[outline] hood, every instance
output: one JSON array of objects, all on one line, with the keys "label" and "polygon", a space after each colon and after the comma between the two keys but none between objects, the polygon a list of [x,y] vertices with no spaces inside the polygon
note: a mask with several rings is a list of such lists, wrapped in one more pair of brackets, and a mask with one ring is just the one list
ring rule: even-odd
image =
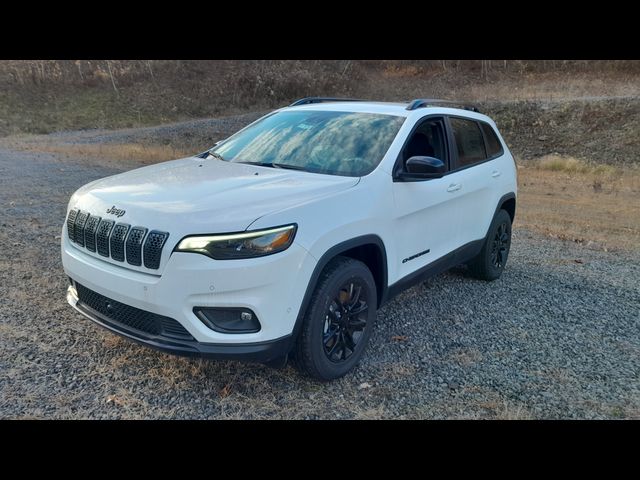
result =
[{"label": "hood", "polygon": [[329,195],[356,185],[360,178],[317,174],[305,172],[256,166],[195,157],[191,157],[141,168],[95,181],[79,189],[71,199],[70,208],[76,208],[120,222],[169,232],[175,241],[188,234],[242,231],[258,218],[267,214]]}]

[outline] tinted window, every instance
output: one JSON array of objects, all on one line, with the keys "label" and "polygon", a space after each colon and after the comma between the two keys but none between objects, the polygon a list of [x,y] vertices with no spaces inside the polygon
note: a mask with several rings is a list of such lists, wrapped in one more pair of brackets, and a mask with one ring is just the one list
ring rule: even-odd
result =
[{"label": "tinted window", "polygon": [[463,167],[487,159],[482,133],[477,122],[459,118],[450,118],[450,121],[458,151],[458,167]]},{"label": "tinted window", "polygon": [[382,114],[302,110],[279,112],[269,116],[231,137],[213,150],[227,161],[237,162],[269,164],[275,168],[294,168],[319,173],[352,176],[359,176],[368,174],[380,163],[406,118]]},{"label": "tinted window", "polygon": [[441,160],[447,165],[447,157],[446,142],[444,132],[443,123],[441,119],[430,119],[419,125],[412,135],[409,141],[404,148],[404,162],[413,156],[427,156],[434,157]]},{"label": "tinted window", "polygon": [[491,126],[480,121],[480,125],[484,133],[485,137],[485,144],[487,152],[488,157],[493,157],[501,155],[503,152],[502,146],[495,132]]}]

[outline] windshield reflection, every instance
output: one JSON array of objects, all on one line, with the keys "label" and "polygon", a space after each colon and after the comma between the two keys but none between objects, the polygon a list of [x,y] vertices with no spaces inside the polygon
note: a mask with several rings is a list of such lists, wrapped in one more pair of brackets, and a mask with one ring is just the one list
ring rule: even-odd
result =
[{"label": "windshield reflection", "polygon": [[343,112],[305,111],[287,111],[274,114],[230,138],[212,151],[222,156],[226,161],[256,163],[273,166],[281,165],[301,168],[313,172],[337,175],[360,176],[370,173],[381,161],[404,121],[404,117],[382,114]]}]

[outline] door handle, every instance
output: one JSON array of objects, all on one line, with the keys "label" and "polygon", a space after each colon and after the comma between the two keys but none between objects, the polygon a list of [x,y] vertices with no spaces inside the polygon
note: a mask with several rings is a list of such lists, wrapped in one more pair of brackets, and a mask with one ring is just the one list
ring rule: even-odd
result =
[{"label": "door handle", "polygon": [[459,190],[463,187],[462,186],[461,184],[452,184],[447,188],[447,192],[454,192]]},{"label": "door handle", "polygon": [[494,170],[491,175],[494,178],[496,178],[500,176],[501,174],[501,172],[497,170]]}]

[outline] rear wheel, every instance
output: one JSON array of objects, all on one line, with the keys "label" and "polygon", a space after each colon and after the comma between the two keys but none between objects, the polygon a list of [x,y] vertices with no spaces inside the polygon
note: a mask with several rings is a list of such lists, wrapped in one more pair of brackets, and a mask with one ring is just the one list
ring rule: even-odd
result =
[{"label": "rear wheel", "polygon": [[353,368],[361,358],[371,335],[376,316],[377,298],[375,282],[371,273],[364,263],[350,258],[338,257],[329,263],[321,275],[304,318],[301,332],[296,347],[296,357],[299,368],[305,373],[320,380],[327,381],[343,376]]},{"label": "rear wheel", "polygon": [[511,216],[504,210],[500,210],[494,218],[490,227],[482,249],[478,255],[471,261],[468,264],[471,271],[477,278],[490,281],[500,277],[506,265],[511,243]]}]

